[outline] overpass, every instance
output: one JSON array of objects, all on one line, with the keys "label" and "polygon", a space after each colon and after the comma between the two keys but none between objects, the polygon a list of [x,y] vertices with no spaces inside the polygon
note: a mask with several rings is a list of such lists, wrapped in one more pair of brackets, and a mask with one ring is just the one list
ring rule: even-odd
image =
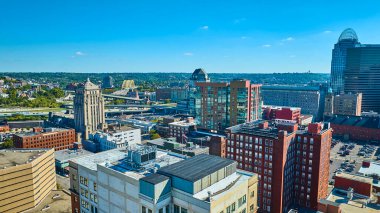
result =
[{"label": "overpass", "polygon": [[[125,100],[137,101],[140,102],[145,101],[144,99],[140,99],[129,97],[122,96],[118,95],[106,94],[102,94],[103,97],[108,98],[124,99]],[[69,90],[65,90],[65,92],[74,94],[75,96],[75,91]]]}]

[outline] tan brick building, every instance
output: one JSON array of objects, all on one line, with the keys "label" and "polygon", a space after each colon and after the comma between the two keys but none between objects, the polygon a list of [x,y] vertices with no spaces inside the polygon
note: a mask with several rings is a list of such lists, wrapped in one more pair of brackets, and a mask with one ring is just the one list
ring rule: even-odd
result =
[{"label": "tan brick building", "polygon": [[94,84],[87,78],[87,81],[75,91],[74,106],[74,117],[75,127],[76,131],[82,133],[83,139],[88,139],[90,133],[92,133],[99,129],[102,130],[106,128],[105,116],[104,105],[104,101],[101,90],[99,86]]},{"label": "tan brick building", "polygon": [[53,149],[16,149],[12,150],[0,150],[0,212],[4,213],[9,212],[21,212],[35,207],[54,189],[56,189],[55,162],[54,153]]}]

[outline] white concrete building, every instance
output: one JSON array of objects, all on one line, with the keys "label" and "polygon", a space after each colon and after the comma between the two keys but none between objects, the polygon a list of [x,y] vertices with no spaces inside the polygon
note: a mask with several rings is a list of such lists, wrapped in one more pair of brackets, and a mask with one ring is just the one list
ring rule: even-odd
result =
[{"label": "white concrete building", "polygon": [[211,212],[220,213],[221,211],[256,212],[257,208],[257,191],[257,176],[250,172],[236,171],[236,162],[231,160],[209,155],[201,155],[188,159],[183,156],[156,150],[153,146],[137,145],[133,148],[125,149],[116,149],[74,159],[70,163],[70,182],[72,201],[72,212],[90,213],[104,213],[108,212],[117,213],[170,213],[202,213]]},{"label": "white concrete building", "polygon": [[100,149],[96,151],[104,151],[113,149],[118,148],[124,148],[128,146],[128,145],[141,144],[141,130],[138,128],[133,128],[128,126],[125,126],[112,130],[107,131],[109,132],[97,132],[93,134],[90,134],[90,140],[91,140],[98,144],[99,148]]}]

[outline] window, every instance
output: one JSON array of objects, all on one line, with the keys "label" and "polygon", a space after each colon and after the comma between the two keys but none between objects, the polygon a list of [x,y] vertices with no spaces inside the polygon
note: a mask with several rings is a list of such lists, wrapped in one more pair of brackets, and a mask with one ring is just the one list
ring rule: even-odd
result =
[{"label": "window", "polygon": [[163,208],[161,208],[160,210],[159,208],[159,213],[163,213]]},{"label": "window", "polygon": [[168,213],[170,213],[170,206],[168,204],[165,208],[165,212]]},{"label": "window", "polygon": [[95,181],[93,184],[94,191],[97,191],[97,185]]},{"label": "window", "polygon": [[81,200],[81,206],[86,209],[89,209],[89,203],[87,201]]},{"label": "window", "polygon": [[181,213],[187,213],[188,212],[186,208],[181,207]]},{"label": "window", "polygon": [[174,205],[174,213],[180,213],[180,207],[176,205]]},{"label": "window", "polygon": [[254,205],[252,205],[254,204],[250,205],[250,213],[253,213],[254,211]]}]

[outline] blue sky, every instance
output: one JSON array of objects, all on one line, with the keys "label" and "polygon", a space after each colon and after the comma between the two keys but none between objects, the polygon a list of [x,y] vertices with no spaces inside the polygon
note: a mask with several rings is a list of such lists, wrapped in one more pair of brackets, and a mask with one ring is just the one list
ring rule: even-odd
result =
[{"label": "blue sky", "polygon": [[374,0],[317,1],[291,0],[286,1],[272,0],[229,1],[167,0],[152,1],[140,0],[109,1],[91,0],[0,0],[0,72],[158,72],[192,72],[195,68],[202,67],[208,72],[261,73],[284,72],[323,72],[328,73],[330,69],[331,51],[341,32],[349,26],[355,29],[362,43],[380,43],[380,1]]}]

